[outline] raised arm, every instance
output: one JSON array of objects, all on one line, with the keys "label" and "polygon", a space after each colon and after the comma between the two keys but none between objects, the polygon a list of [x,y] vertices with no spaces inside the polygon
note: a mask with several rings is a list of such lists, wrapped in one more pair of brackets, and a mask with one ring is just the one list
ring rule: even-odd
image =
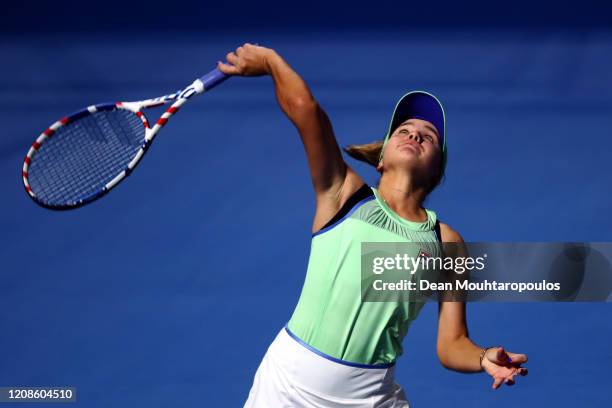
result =
[{"label": "raised arm", "polygon": [[276,96],[280,107],[297,129],[303,143],[317,200],[317,209],[313,225],[314,232],[324,225],[339,209],[344,202],[363,184],[363,180],[345,163],[335,137],[331,123],[327,115],[315,99],[304,80],[293,70],[285,60],[272,49],[249,44],[246,44],[227,54],[228,65],[220,62],[218,67],[222,72],[232,75],[253,76],[270,75],[274,81]]}]

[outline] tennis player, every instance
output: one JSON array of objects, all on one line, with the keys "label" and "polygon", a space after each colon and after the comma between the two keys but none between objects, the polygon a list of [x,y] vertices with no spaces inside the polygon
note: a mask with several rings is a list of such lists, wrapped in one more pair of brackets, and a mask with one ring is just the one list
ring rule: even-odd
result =
[{"label": "tennis player", "polygon": [[[277,99],[281,109],[297,128],[305,149],[316,197],[316,209],[312,229],[313,235],[307,273],[300,298],[291,318],[269,347],[257,371],[245,407],[269,408],[294,407],[408,407],[404,390],[395,381],[395,362],[402,353],[402,342],[411,321],[418,316],[420,306],[410,302],[363,302],[361,296],[361,242],[413,242],[426,245],[428,254],[441,254],[440,241],[464,244],[461,236],[447,225],[438,221],[435,212],[423,207],[424,200],[442,179],[446,163],[445,120],[442,104],[432,95],[425,92],[411,92],[403,96],[396,105],[387,134],[382,142],[349,147],[345,150],[352,156],[375,166],[381,175],[377,189],[369,186],[344,161],[328,117],[298,74],[272,49],[250,44],[246,44],[227,54],[227,62],[218,62],[218,69],[229,75],[253,76],[270,75],[274,82]],[[493,388],[514,384],[516,375],[526,375],[527,355],[508,352],[502,347],[483,348],[475,344],[468,336],[464,302],[440,302],[437,353],[443,367],[462,372],[485,372],[493,378]]]}]

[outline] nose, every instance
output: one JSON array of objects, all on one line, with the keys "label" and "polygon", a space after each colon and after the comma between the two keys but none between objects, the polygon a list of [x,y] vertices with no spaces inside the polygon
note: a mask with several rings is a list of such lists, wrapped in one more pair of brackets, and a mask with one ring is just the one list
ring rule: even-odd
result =
[{"label": "nose", "polygon": [[423,142],[423,138],[421,136],[418,132],[413,132],[408,135],[409,139],[413,140],[418,143],[420,144]]}]

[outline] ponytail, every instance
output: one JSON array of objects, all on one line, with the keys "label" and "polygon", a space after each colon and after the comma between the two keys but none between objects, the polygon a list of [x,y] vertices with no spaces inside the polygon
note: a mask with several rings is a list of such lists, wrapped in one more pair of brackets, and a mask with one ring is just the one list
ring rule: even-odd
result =
[{"label": "ponytail", "polygon": [[383,147],[383,141],[377,141],[370,143],[366,144],[354,145],[350,145],[343,148],[343,149],[348,155],[357,160],[370,164],[376,168],[379,164],[381,152]]}]

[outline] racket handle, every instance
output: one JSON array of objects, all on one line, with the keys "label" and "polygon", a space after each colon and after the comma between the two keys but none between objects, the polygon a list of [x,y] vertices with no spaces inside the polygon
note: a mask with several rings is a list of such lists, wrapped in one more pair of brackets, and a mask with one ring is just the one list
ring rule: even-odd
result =
[{"label": "racket handle", "polygon": [[215,69],[206,74],[199,79],[202,81],[204,87],[204,91],[208,91],[223,82],[229,78],[229,75],[222,73],[219,69],[215,68]]}]

